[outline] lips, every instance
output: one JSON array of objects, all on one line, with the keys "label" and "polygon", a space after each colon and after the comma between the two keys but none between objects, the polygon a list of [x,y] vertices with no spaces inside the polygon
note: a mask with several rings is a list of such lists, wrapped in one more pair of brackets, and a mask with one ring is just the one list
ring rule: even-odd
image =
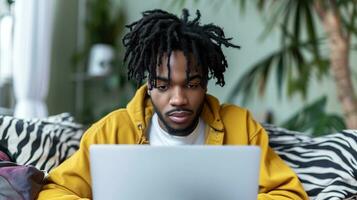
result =
[{"label": "lips", "polygon": [[184,124],[189,122],[191,114],[193,113],[189,111],[173,111],[168,114],[168,118],[173,122],[179,124]]}]

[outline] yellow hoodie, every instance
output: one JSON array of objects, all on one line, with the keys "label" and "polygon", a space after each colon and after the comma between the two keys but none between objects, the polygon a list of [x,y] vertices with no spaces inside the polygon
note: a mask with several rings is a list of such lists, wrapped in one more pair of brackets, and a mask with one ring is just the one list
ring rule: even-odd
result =
[{"label": "yellow hoodie", "polygon": [[[147,89],[144,85],[138,91],[126,109],[120,109],[111,113],[93,125],[86,131],[81,141],[79,150],[59,166],[50,172],[46,184],[37,198],[41,200],[60,199],[66,200],[79,199],[91,199],[91,184],[89,156],[89,146],[92,144],[148,144],[146,133],[149,123],[154,111],[150,100],[146,94]],[[210,129],[206,142],[206,144],[215,145],[257,145],[261,147],[261,162],[258,200],[285,200],[289,199],[293,200],[308,199],[307,195],[303,189],[296,175],[268,145],[268,136],[264,129],[256,122],[255,122],[247,111],[239,107],[232,105],[220,105],[217,99],[207,94],[205,99],[204,106],[201,116]]]}]

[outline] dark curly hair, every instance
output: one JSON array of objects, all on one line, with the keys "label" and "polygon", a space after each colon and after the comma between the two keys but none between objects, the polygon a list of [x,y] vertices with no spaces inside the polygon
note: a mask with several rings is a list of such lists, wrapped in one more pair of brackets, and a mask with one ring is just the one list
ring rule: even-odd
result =
[{"label": "dark curly hair", "polygon": [[123,43],[126,48],[124,62],[128,62],[128,79],[135,79],[139,86],[146,77],[145,73],[148,72],[148,80],[151,86],[156,87],[156,67],[162,64],[162,58],[165,53],[168,57],[167,62],[169,80],[170,78],[170,67],[169,62],[172,51],[177,50],[181,50],[186,58],[187,62],[187,77],[190,73],[190,61],[192,57],[197,61],[197,65],[201,67],[203,75],[202,80],[202,84],[206,85],[209,79],[214,78],[218,79],[215,83],[223,87],[225,83],[223,74],[228,65],[221,48],[222,44],[227,47],[241,48],[229,42],[233,38],[226,38],[223,29],[213,24],[200,25],[200,19],[201,15],[198,9],[196,12],[196,16],[193,20],[189,20],[189,13],[187,9],[183,9],[182,14],[182,18],[179,18],[175,15],[159,9],[144,11],[142,18],[126,26],[130,31],[123,37]]}]

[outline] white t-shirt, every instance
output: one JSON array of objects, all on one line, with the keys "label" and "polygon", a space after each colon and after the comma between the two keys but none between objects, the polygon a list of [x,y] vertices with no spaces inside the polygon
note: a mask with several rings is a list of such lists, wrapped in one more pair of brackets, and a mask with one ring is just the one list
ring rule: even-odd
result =
[{"label": "white t-shirt", "polygon": [[158,119],[158,116],[155,112],[150,123],[150,128],[148,129],[149,137],[149,141],[150,145],[201,145],[205,143],[205,141],[208,129],[205,124],[203,120],[199,117],[199,122],[196,127],[191,134],[190,134],[186,136],[175,136],[168,133],[160,127]]}]

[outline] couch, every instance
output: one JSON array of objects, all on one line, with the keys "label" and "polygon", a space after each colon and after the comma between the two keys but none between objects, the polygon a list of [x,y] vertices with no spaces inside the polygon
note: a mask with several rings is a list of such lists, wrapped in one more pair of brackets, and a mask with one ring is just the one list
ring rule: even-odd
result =
[{"label": "couch", "polygon": [[[41,119],[19,119],[8,116],[0,116],[0,199],[14,195],[21,195],[21,198],[15,199],[34,199],[40,189],[43,182],[44,178],[50,170],[57,166],[76,151],[78,149],[80,140],[85,128],[81,125],[75,122],[72,116],[66,112],[62,114]],[[357,130],[347,130],[336,133],[318,137],[311,137],[305,134],[288,130],[268,124],[262,124],[269,134],[270,140],[270,145],[281,157],[297,174],[310,198],[314,200],[338,200],[342,199],[347,200],[357,199]],[[20,187],[16,187],[16,183],[21,183]],[[14,184],[7,184],[14,180]]]}]

